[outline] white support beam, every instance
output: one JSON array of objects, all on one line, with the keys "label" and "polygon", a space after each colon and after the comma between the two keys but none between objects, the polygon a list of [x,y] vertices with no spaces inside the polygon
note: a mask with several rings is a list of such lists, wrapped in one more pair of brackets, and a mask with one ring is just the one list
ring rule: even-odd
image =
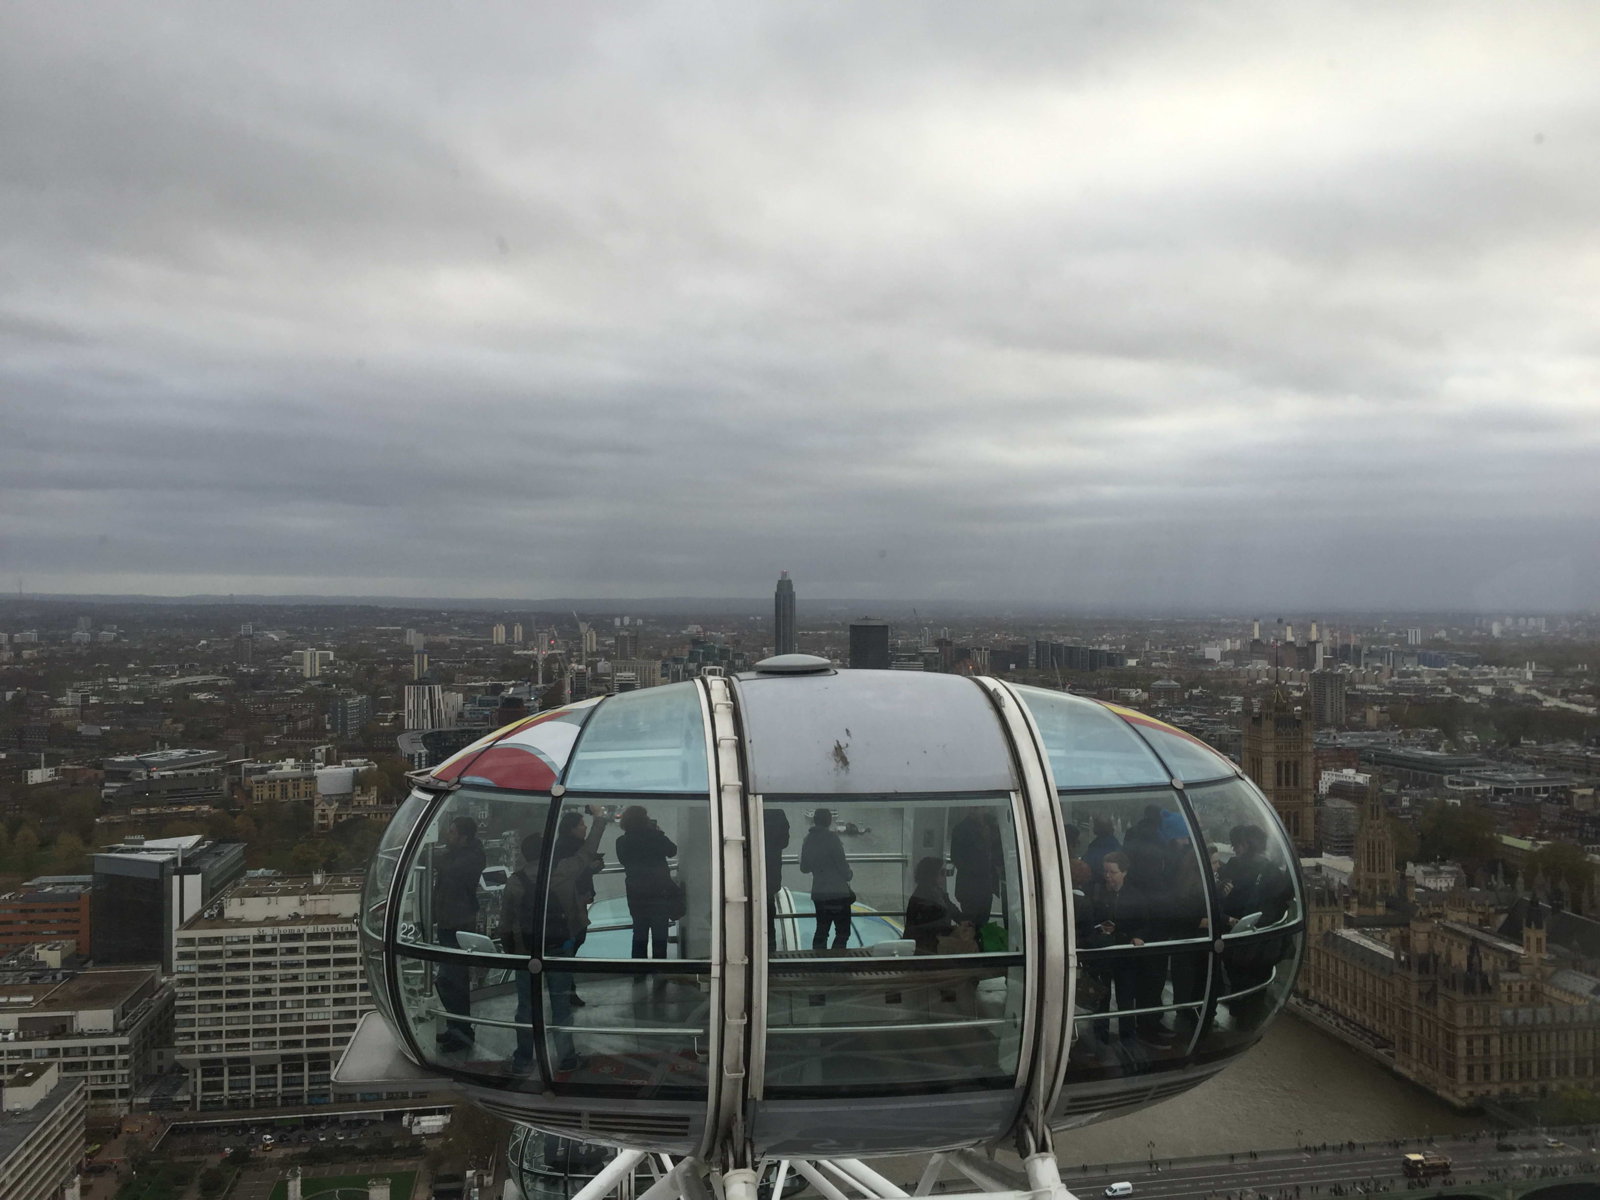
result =
[{"label": "white support beam", "polygon": [[571,1200],[602,1200],[617,1186],[618,1182],[638,1166],[646,1157],[645,1151],[623,1150],[573,1196]]},{"label": "white support beam", "polygon": [[913,1195],[919,1197],[924,1197],[929,1195],[939,1179],[948,1156],[947,1152],[940,1151],[932,1155],[920,1178]]},{"label": "white support beam", "polygon": [[841,1158],[832,1160],[834,1166],[872,1194],[884,1200],[906,1200],[907,1194],[903,1189],[857,1159],[851,1158]]},{"label": "white support beam", "polygon": [[[847,1196],[841,1191],[819,1170],[811,1162],[801,1159],[790,1160],[797,1172],[809,1182],[825,1200],[850,1200]],[[773,1200],[781,1200],[775,1196]]]}]

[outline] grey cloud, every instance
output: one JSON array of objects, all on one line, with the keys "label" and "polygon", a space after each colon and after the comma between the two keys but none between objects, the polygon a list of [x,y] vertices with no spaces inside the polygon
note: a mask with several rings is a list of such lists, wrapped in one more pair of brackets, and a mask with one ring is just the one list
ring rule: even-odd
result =
[{"label": "grey cloud", "polygon": [[1581,527],[1600,505],[1594,473],[1593,209],[1598,18],[1585,6],[1536,5],[1525,14],[1196,6],[699,9],[267,10],[209,3],[146,14],[104,5],[88,21],[41,7],[0,13],[0,569],[54,590],[114,590],[155,578],[185,592],[256,580],[303,592],[741,594],[781,566],[840,592],[1237,604],[1261,595],[1333,604],[1595,601],[1596,551]]}]

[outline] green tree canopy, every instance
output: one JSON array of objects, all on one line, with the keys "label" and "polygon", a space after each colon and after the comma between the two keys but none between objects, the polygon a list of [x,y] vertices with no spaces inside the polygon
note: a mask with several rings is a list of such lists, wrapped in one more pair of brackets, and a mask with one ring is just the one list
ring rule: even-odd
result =
[{"label": "green tree canopy", "polygon": [[1455,805],[1435,800],[1424,811],[1418,823],[1418,856],[1421,861],[1444,861],[1457,863],[1474,879],[1486,871],[1500,852],[1493,813],[1470,804]]},{"label": "green tree canopy", "polygon": [[1527,866],[1529,874],[1551,886],[1558,887],[1564,892],[1569,907],[1580,912],[1585,911],[1595,877],[1594,867],[1583,848],[1570,843],[1556,842],[1541,847],[1529,856]]},{"label": "green tree canopy", "polygon": [[34,874],[38,869],[40,839],[31,825],[26,824],[13,836],[9,864],[12,871],[25,876]]},{"label": "green tree canopy", "polygon": [[61,832],[56,838],[51,848],[49,858],[49,868],[52,873],[61,874],[80,874],[87,870],[89,865],[87,849],[82,839],[72,830],[68,829]]}]

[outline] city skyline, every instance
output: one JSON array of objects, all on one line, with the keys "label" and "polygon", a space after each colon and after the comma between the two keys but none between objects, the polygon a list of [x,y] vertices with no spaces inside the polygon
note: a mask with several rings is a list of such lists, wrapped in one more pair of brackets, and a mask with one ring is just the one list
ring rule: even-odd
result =
[{"label": "city skyline", "polygon": [[1035,9],[765,10],[476,10],[469,18],[371,5],[324,14],[179,3],[156,22],[114,4],[0,13],[0,251],[9,281],[0,310],[0,588],[46,593],[762,596],[780,562],[818,596],[1058,602],[1072,607],[1573,610],[1600,603],[1597,357],[1591,331],[1600,12],[1552,1],[1513,9],[1193,6]]}]

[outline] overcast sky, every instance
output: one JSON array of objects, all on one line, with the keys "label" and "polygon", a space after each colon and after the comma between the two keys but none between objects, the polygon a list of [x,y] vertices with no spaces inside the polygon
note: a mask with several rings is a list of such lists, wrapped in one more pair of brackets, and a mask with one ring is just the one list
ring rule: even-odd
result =
[{"label": "overcast sky", "polygon": [[217,4],[9,3],[0,8],[0,586],[38,592],[224,592],[497,596],[762,596],[785,568],[811,596],[1058,599],[1073,606],[1577,608],[1600,598],[1600,4],[667,5]]}]

